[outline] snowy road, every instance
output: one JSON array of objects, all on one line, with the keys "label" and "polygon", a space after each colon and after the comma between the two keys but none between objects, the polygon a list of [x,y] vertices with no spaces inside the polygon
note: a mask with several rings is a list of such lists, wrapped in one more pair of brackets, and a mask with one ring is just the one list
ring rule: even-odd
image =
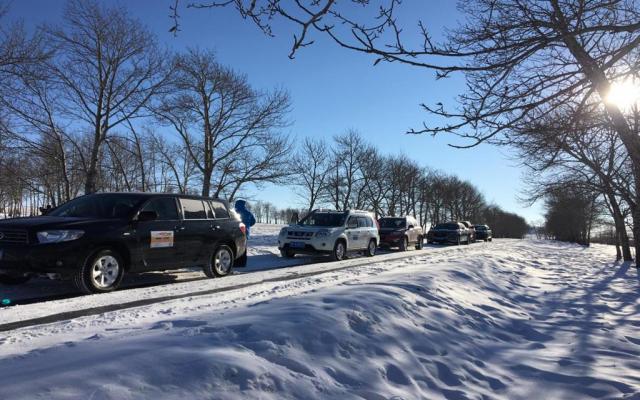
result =
[{"label": "snowy road", "polygon": [[[627,264],[611,264],[612,250],[606,246],[580,247],[547,242],[502,240],[490,244],[432,249],[405,256],[391,253],[373,258],[254,272],[222,279],[181,283],[0,310],[0,319],[14,320],[127,299],[183,293],[256,278],[256,284],[236,290],[175,300],[6,332],[0,339],[0,398],[95,399],[173,398],[272,399],[292,398],[415,399],[453,399],[476,398],[526,399],[640,398],[640,382],[640,275]],[[280,276],[286,281],[258,282]],[[266,243],[262,250],[256,242],[256,251],[271,251]],[[342,270],[351,263],[365,264]],[[303,275],[318,270],[321,275]]]}]

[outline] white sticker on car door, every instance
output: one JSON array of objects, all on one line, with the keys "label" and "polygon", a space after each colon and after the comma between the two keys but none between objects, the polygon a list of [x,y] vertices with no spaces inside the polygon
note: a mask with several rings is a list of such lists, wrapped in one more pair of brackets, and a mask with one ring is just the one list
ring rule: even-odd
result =
[{"label": "white sticker on car door", "polygon": [[151,231],[151,235],[150,246],[152,248],[168,248],[173,247],[174,243],[174,231]]}]

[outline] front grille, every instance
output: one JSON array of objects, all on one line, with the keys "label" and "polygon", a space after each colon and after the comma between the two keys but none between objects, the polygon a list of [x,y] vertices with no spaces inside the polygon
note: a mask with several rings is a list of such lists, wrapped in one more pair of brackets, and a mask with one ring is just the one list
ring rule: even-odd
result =
[{"label": "front grille", "polygon": [[28,243],[28,232],[24,230],[8,230],[4,229],[0,231],[0,243],[24,244]]},{"label": "front grille", "polygon": [[313,236],[314,233],[312,232],[291,231],[290,231],[287,232],[287,236],[289,239],[306,240],[310,240]]}]

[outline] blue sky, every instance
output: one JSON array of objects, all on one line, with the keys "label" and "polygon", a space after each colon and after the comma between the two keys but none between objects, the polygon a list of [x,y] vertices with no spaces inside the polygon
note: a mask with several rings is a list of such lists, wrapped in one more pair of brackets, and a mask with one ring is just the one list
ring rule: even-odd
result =
[{"label": "blue sky", "polygon": [[[469,149],[453,149],[446,144],[459,142],[455,137],[444,135],[435,138],[427,135],[414,136],[404,134],[409,128],[418,127],[430,117],[419,108],[420,103],[436,103],[453,104],[456,94],[465,89],[461,76],[436,81],[433,72],[403,65],[381,63],[374,67],[372,58],[343,49],[319,35],[314,35],[315,44],[300,51],[294,60],[288,59],[294,27],[278,23],[274,26],[276,38],[267,38],[252,24],[243,20],[233,9],[198,10],[181,9],[181,31],[176,38],[168,32],[171,22],[168,16],[171,0],[136,0],[123,2],[130,11],[158,35],[160,43],[174,50],[190,47],[215,49],[220,61],[247,75],[254,87],[266,89],[281,87],[289,90],[293,103],[289,132],[292,137],[331,137],[352,128],[360,131],[367,140],[386,153],[407,155],[420,163],[456,175],[473,183],[483,192],[487,200],[522,215],[530,221],[540,220],[542,212],[541,205],[526,207],[516,199],[524,187],[526,177],[509,149],[483,145]],[[435,34],[446,26],[453,27],[460,18],[453,0],[404,0],[402,16],[412,27],[418,15]],[[13,0],[10,9],[10,18],[22,18],[29,27],[45,22],[55,23],[60,20],[65,0]],[[296,205],[301,201],[290,189],[268,187],[251,197],[270,201],[279,206]]]}]

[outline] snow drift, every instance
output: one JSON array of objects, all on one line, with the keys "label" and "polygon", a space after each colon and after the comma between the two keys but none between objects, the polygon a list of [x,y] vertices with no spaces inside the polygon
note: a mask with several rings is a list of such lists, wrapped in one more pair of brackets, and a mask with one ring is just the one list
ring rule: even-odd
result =
[{"label": "snow drift", "polygon": [[[507,240],[378,264],[365,275],[346,275],[331,286],[318,277],[307,277],[305,283],[276,285],[260,296],[216,303],[212,298],[160,304],[146,310],[126,310],[108,318],[109,324],[66,324],[14,331],[0,342],[0,397],[4,399],[24,398],[91,399],[186,398],[238,399],[327,398],[364,399],[471,398],[540,399],[630,398],[640,391],[639,276],[628,264],[608,264],[611,250],[603,246],[587,248],[543,242]],[[29,346],[30,337],[40,337],[38,347]],[[199,302],[207,301],[208,307],[193,307]],[[44,340],[38,330],[49,332]]]}]

